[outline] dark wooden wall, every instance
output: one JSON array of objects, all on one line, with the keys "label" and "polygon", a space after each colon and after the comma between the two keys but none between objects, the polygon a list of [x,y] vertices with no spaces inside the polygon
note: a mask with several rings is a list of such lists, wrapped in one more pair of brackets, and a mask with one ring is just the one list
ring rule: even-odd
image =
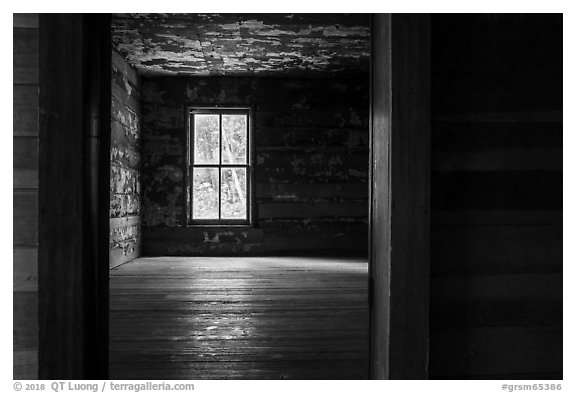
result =
[{"label": "dark wooden wall", "polygon": [[39,67],[38,52],[38,14],[14,14],[13,19],[13,173],[13,311],[13,379],[36,379],[38,375],[38,218],[38,72]]},{"label": "dark wooden wall", "polygon": [[430,248],[430,62],[430,17],[425,14],[374,14],[372,20],[371,116],[371,137],[370,240],[369,282],[370,288],[370,379],[426,379],[428,375]]},{"label": "dark wooden wall", "polygon": [[430,378],[562,378],[562,15],[432,15],[432,222]]},{"label": "dark wooden wall", "polygon": [[110,269],[139,256],[141,247],[140,214],[140,142],[141,138],[140,77],[136,72],[117,51],[113,49],[112,58],[112,64],[111,143],[110,157],[111,161],[110,176]]},{"label": "dark wooden wall", "polygon": [[110,172],[111,46],[109,15],[104,14],[53,14],[39,15],[39,143],[38,186],[38,342],[38,378],[43,379],[107,379],[108,334],[109,230]]},{"label": "dark wooden wall", "polygon": [[[143,168],[142,172],[143,204],[143,254],[148,255],[232,255],[342,252],[363,255],[367,254],[368,180],[368,75],[364,78],[336,79],[219,78],[194,78],[172,77],[142,78],[143,142]],[[202,228],[186,227],[185,191],[186,187],[186,105],[201,105],[227,104],[252,106],[254,110],[255,224],[254,228]]]}]

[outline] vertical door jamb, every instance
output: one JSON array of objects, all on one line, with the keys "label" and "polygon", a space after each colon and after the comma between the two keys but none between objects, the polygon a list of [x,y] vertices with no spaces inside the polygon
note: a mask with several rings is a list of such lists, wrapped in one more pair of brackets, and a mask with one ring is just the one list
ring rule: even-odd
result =
[{"label": "vertical door jamb", "polygon": [[428,371],[428,337],[430,233],[430,71],[429,15],[417,14],[374,14],[372,21],[372,35],[370,127],[370,244],[369,248],[370,318],[370,379],[426,379]]}]

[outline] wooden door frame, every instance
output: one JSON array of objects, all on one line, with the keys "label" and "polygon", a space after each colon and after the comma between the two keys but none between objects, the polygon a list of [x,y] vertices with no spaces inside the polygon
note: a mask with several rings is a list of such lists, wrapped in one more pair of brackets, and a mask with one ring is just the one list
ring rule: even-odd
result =
[{"label": "wooden door frame", "polygon": [[[111,66],[110,15],[40,14],[40,95],[39,216],[39,379],[108,379],[108,314],[109,226],[110,72]],[[418,379],[427,377],[428,355],[430,125],[429,76],[430,72],[429,15],[376,14],[372,16],[372,54],[371,58],[369,287],[370,299],[370,379]]]},{"label": "wooden door frame", "polygon": [[416,14],[375,14],[372,22],[370,158],[369,278],[370,308],[370,379],[426,379],[428,375],[429,295],[430,263],[430,54],[430,24],[428,15]]},{"label": "wooden door frame", "polygon": [[103,14],[39,14],[39,110],[39,201],[38,250],[39,344],[38,367],[39,379],[108,379],[108,330],[109,208],[111,57],[110,16]]}]

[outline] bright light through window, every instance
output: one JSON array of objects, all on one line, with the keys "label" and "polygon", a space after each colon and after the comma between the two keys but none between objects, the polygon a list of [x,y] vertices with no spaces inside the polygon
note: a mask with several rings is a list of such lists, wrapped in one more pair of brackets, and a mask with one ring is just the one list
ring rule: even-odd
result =
[{"label": "bright light through window", "polygon": [[191,215],[192,223],[249,223],[249,164],[249,112],[245,109],[197,109],[190,112],[190,139],[191,143],[190,156],[191,167],[190,171]]}]

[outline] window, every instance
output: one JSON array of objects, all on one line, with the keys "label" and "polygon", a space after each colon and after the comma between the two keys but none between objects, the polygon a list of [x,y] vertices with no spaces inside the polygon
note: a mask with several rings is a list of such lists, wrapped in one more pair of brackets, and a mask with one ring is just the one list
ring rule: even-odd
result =
[{"label": "window", "polygon": [[250,155],[250,114],[249,109],[231,108],[194,108],[190,110],[189,135],[190,146],[189,153],[189,223],[194,224],[249,224],[251,215],[250,208],[250,182],[251,178]]}]

